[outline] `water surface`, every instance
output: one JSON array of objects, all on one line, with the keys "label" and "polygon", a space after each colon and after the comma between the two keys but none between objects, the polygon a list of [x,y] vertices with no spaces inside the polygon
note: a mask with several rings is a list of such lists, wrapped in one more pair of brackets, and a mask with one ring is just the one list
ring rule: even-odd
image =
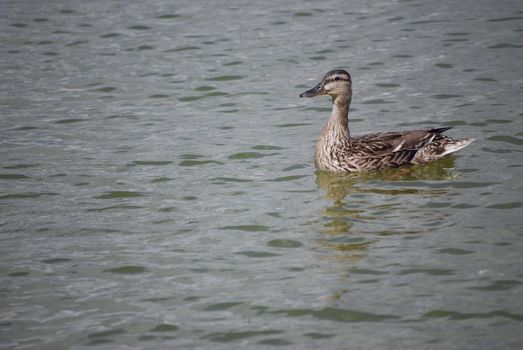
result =
[{"label": "water surface", "polygon": [[[0,5],[0,141],[0,297],[0,349],[270,349],[519,349],[523,347],[522,198],[523,105],[522,99],[523,6],[517,1],[304,1],[241,2],[237,1],[23,1],[3,1]],[[330,111],[327,97],[300,101],[298,94],[316,83],[332,67],[343,67],[352,73],[354,94],[350,118],[352,135],[371,131],[454,126],[448,135],[478,140],[456,155],[428,165],[343,177],[314,172],[312,157],[314,144]]]}]

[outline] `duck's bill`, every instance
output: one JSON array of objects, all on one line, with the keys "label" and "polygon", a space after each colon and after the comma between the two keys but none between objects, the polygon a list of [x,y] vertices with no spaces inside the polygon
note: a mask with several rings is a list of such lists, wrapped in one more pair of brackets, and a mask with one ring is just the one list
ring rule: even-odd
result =
[{"label": "duck's bill", "polygon": [[312,97],[325,94],[325,90],[323,89],[323,85],[324,84],[320,83],[311,89],[304,92],[299,95],[301,97]]}]

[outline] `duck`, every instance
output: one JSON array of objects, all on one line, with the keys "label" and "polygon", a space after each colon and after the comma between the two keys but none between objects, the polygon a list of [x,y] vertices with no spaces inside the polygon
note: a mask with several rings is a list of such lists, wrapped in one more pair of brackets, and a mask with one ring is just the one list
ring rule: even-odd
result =
[{"label": "duck", "polygon": [[377,170],[412,165],[423,164],[440,159],[463,148],[473,142],[473,138],[457,139],[456,140],[442,134],[452,127],[443,127],[420,130],[377,132],[354,137],[350,135],[348,120],[349,109],[352,98],[352,84],[351,75],[343,69],[335,69],[328,72],[319,83],[312,88],[300,94],[301,98],[307,98],[324,95],[332,97],[332,108],[331,115],[324,127],[315,148],[315,165],[318,170],[340,173],[348,173]]}]

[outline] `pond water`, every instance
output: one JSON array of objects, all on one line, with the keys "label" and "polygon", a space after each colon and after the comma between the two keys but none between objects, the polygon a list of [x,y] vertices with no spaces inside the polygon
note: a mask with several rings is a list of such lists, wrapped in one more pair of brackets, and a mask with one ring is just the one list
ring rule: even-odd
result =
[{"label": "pond water", "polygon": [[[523,5],[520,1],[452,0],[432,1],[178,1],[11,1],[0,2],[0,191],[0,349],[451,349],[523,349],[523,224],[522,220],[523,110]],[[314,172],[313,147],[330,110],[329,98],[299,99],[297,95],[314,84],[333,67],[345,68],[352,73],[354,94],[350,117],[351,133],[451,126],[450,137],[473,137],[477,141],[451,157],[427,165],[343,177]]]}]

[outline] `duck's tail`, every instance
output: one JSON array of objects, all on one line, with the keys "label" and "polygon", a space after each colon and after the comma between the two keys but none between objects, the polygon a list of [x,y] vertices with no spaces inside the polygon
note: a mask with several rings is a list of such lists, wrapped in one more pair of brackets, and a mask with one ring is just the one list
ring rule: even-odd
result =
[{"label": "duck's tail", "polygon": [[436,136],[431,143],[424,147],[418,150],[415,155],[411,162],[411,163],[416,164],[422,164],[431,161],[439,159],[447,155],[455,152],[465,147],[475,140],[471,138],[456,140],[442,135],[439,133],[446,131],[450,128],[440,128],[438,129],[432,129],[431,131],[435,132]]},{"label": "duck's tail", "polygon": [[440,157],[450,154],[459,150],[465,147],[474,141],[476,139],[470,138],[458,140],[454,140],[449,138],[445,140],[443,147],[444,151],[440,154]]}]

